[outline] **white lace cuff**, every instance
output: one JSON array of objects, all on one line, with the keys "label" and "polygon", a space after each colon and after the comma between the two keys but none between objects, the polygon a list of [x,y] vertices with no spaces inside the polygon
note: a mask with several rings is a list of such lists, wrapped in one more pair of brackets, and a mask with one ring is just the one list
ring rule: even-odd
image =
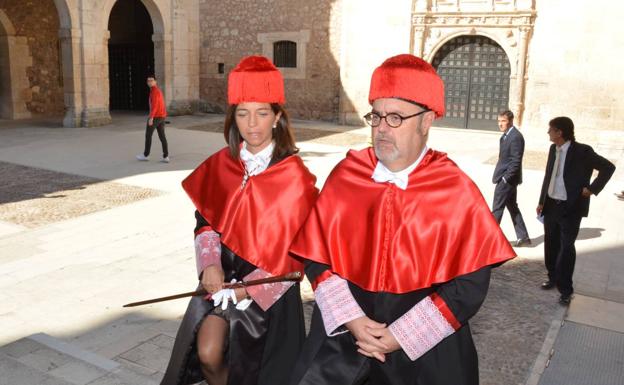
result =
[{"label": "white lace cuff", "polygon": [[349,321],[356,319],[365,315],[353,296],[348,286],[348,282],[344,279],[336,275],[333,275],[319,284],[315,292],[316,302],[321,312],[322,317],[327,335],[332,336],[346,332],[346,330],[338,331],[337,329]]},{"label": "white lace cuff", "polygon": [[435,304],[431,297],[427,297],[418,303],[402,316],[390,325],[389,329],[409,358],[413,361],[420,357],[444,339],[455,332],[455,330]]},{"label": "white lace cuff", "polygon": [[[265,311],[266,311],[276,302],[280,299],[283,294],[296,283],[292,281],[287,282],[279,282],[246,287],[246,290],[250,297]],[[244,281],[256,280],[271,277],[271,274],[259,268],[258,268],[243,278]]]},{"label": "white lace cuff", "polygon": [[202,232],[195,237],[196,266],[198,277],[203,272],[205,268],[211,265],[221,265],[221,250],[220,235],[214,231],[210,230]]}]

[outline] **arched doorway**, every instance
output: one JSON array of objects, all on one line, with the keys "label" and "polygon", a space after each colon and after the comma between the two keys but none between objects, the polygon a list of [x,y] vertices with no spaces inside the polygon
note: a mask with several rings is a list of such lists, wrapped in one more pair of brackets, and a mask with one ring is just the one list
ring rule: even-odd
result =
[{"label": "arched doorway", "polygon": [[152,40],[153,30],[153,24],[148,11],[140,0],[118,0],[112,8],[108,24],[110,35],[108,47],[109,63],[109,110],[148,110],[148,95],[149,91],[145,81],[147,77],[154,74],[154,44]]},{"label": "arched doorway", "polygon": [[13,107],[11,102],[13,98],[11,90],[11,70],[9,58],[10,57],[9,50],[10,46],[9,39],[15,33],[11,22],[2,10],[0,10],[0,119],[4,118],[9,119],[13,117]]},{"label": "arched doorway", "polygon": [[31,113],[28,109],[27,104],[33,98],[29,97],[30,85],[27,73],[28,67],[32,65],[32,56],[31,58],[27,37],[17,35],[15,26],[3,9],[0,9],[0,119],[21,119],[31,117]]},{"label": "arched doorway", "polygon": [[444,81],[445,85],[446,112],[444,118],[437,121],[436,125],[450,127],[489,130],[498,130],[496,123],[498,113],[509,108],[510,62],[504,50],[493,40],[483,36],[459,36],[444,44],[435,55],[432,63]]}]

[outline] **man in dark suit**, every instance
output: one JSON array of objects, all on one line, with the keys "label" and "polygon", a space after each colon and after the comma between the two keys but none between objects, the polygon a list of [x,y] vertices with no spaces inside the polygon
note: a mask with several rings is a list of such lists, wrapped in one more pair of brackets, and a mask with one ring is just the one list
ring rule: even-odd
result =
[{"label": "man in dark suit", "polygon": [[517,203],[517,185],[522,183],[522,161],[524,149],[524,140],[522,134],[513,124],[514,114],[510,111],[504,111],[499,114],[498,119],[498,126],[500,131],[504,133],[500,139],[499,158],[494,171],[492,182],[496,184],[493,201],[492,212],[496,220],[500,224],[505,207],[509,210],[517,238],[513,246],[520,247],[531,243],[527,230]]},{"label": "man in dark suit", "polygon": [[[595,153],[591,147],[575,141],[574,132],[574,124],[569,117],[558,117],[550,120],[548,134],[553,144],[550,149],[537,212],[544,217],[544,245],[545,263],[549,279],[540,285],[544,289],[550,289],[556,286],[561,294],[559,302],[564,305],[569,305],[573,291],[572,279],[576,258],[575,241],[579,231],[581,219],[588,215],[590,196],[600,193],[615,171],[615,166],[608,160]],[[590,184],[590,179],[594,170],[598,171],[597,177]]]}]

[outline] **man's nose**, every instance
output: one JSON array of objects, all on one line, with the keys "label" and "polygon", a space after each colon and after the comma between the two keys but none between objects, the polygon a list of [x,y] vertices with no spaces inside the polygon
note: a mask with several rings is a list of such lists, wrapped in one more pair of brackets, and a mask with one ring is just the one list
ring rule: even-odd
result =
[{"label": "man's nose", "polygon": [[388,132],[391,128],[388,124],[386,119],[384,118],[383,117],[380,121],[379,125],[377,126],[377,130],[380,132]]}]

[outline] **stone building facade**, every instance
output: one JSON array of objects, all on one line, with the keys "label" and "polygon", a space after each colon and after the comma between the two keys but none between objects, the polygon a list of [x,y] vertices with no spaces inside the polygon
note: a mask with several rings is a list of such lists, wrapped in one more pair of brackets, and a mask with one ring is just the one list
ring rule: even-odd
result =
[{"label": "stone building facade", "polygon": [[227,74],[243,56],[254,54],[264,55],[273,59],[275,43],[283,41],[296,43],[295,66],[281,68],[284,77],[288,110],[295,117],[310,119],[335,120],[338,114],[340,98],[340,75],[338,59],[341,28],[340,0],[322,0],[311,3],[305,0],[275,0],[268,2],[240,2],[213,0],[200,0],[200,37],[202,44],[200,56],[201,63],[200,86],[201,98],[221,109],[226,105]]},{"label": "stone building facade", "polygon": [[[53,114],[59,111],[59,101],[64,104],[63,125],[68,126],[96,126],[111,122],[110,108],[109,47],[109,20],[111,12],[118,0],[0,0],[0,73],[3,117],[12,118],[27,117],[35,113]],[[139,0],[150,16],[152,30],[154,71],[164,92],[166,101],[172,112],[188,112],[199,99],[198,88],[199,65],[198,0]]]},{"label": "stone building facade", "polygon": [[[116,2],[138,2],[147,10],[152,25],[153,67],[172,113],[183,113],[199,109],[222,112],[226,105],[227,74],[244,55],[262,54],[274,60],[285,76],[288,110],[297,118],[331,120],[346,124],[362,124],[362,117],[368,110],[368,85],[373,69],[389,56],[409,52],[432,62],[447,82],[447,115],[440,124],[459,128],[495,129],[494,114],[507,106],[517,115],[517,122],[528,131],[543,132],[549,119],[558,115],[570,115],[586,135],[606,141],[621,136],[618,118],[624,111],[624,81],[620,75],[624,70],[621,49],[624,44],[624,26],[619,19],[624,12],[624,5],[610,0],[596,0],[590,3],[559,0],[321,0],[311,3],[304,0],[267,0],[261,1],[201,0],[0,0],[0,89],[2,117],[18,118],[41,113],[53,114],[62,108],[59,103],[63,94],[66,126],[87,126],[110,122],[111,88],[115,83],[109,59],[116,26],[109,18]],[[41,4],[30,12],[33,4]]]},{"label": "stone building facade", "polygon": [[[0,116],[8,118],[23,118],[38,114],[61,114],[64,108],[58,32],[59,28],[59,20],[52,0],[26,1],[7,3],[0,11],[0,66],[0,84],[10,84],[14,79],[15,88],[2,87],[2,103]],[[13,72],[9,66],[9,58],[13,60]]]},{"label": "stone building facade", "polygon": [[[623,143],[619,118],[624,108],[624,80],[618,75],[624,71],[624,63],[622,54],[624,27],[619,19],[624,12],[624,4],[607,0],[598,0],[591,3],[558,0],[394,0],[392,8],[372,0],[352,1],[345,0],[343,15],[350,15],[344,22],[340,58],[341,83],[352,110],[347,106],[340,109],[339,120],[348,123],[358,123],[360,118],[369,107],[366,98],[366,84],[374,68],[387,56],[404,52],[410,52],[438,65],[436,56],[452,53],[447,56],[453,59],[453,47],[488,41],[489,48],[504,53],[505,59],[494,63],[493,73],[500,64],[506,72],[506,104],[517,115],[517,121],[528,133],[542,136],[550,119],[556,116],[565,115],[572,117],[579,129],[579,138],[606,143]],[[453,111],[451,91],[463,97],[462,90],[447,83],[447,110]],[[474,64],[456,61],[451,66],[466,73],[475,72]],[[476,84],[475,92],[470,92],[467,113],[471,112],[471,102],[479,103],[480,84]],[[454,83],[470,83],[457,76]],[[499,78],[494,77],[492,84],[495,90]],[[490,128],[495,129],[495,123],[491,120]],[[497,105],[492,107],[495,114],[498,109]]]}]

